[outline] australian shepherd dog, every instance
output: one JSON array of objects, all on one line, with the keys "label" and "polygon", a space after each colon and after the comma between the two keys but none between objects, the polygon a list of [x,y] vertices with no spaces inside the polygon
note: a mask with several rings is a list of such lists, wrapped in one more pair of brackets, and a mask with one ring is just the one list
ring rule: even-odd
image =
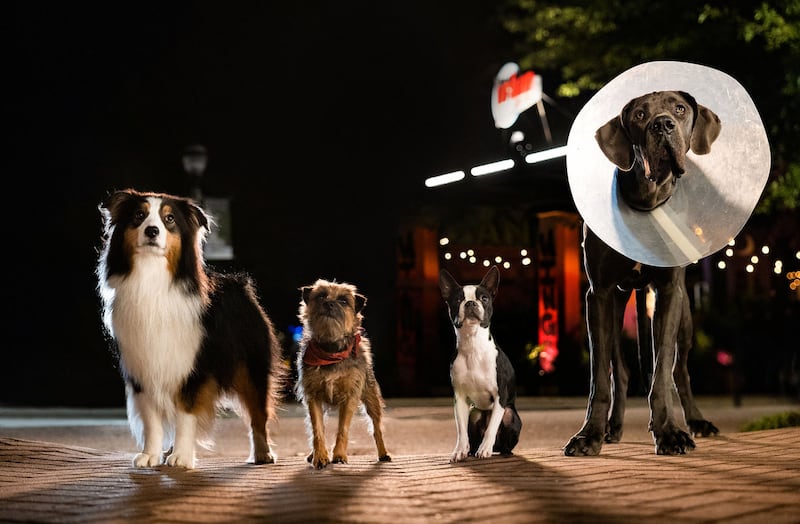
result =
[{"label": "australian shepherd dog", "polygon": [[192,200],[177,196],[129,189],[113,192],[99,206],[103,218],[104,232],[97,266],[98,290],[102,301],[104,324],[116,351],[125,386],[129,426],[141,449],[132,461],[135,467],[172,466],[195,468],[197,443],[207,447],[213,443],[211,432],[220,407],[235,408],[250,427],[250,463],[272,463],[277,459],[270,448],[267,422],[274,417],[287,374],[275,328],[258,300],[253,280],[245,273],[220,273],[207,268],[202,250],[213,219]]}]

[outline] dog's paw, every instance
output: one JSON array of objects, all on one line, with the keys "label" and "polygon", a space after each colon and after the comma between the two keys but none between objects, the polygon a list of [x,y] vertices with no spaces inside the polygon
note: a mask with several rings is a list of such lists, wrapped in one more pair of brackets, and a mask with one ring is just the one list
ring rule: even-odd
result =
[{"label": "dog's paw", "polygon": [[696,420],[687,420],[687,424],[693,437],[706,437],[719,434],[719,430],[712,422],[702,419]]},{"label": "dog's paw", "polygon": [[609,423],[606,428],[606,431],[604,437],[604,443],[617,443],[621,441],[623,432],[623,429],[621,425],[618,425]]},{"label": "dog's paw", "polygon": [[171,454],[167,456],[165,463],[169,466],[174,467],[182,467],[188,469],[195,469],[195,458],[193,453],[181,453],[177,452]]},{"label": "dog's paw", "polygon": [[346,454],[334,454],[332,458],[331,463],[339,463],[344,464],[348,463],[348,458]]},{"label": "dog's paw", "polygon": [[316,469],[324,469],[330,462],[328,454],[323,452],[323,453],[312,452],[311,454],[307,456],[307,461]]},{"label": "dog's paw", "polygon": [[578,433],[570,439],[563,449],[565,456],[595,456],[599,455],[603,444],[603,438],[599,435]]},{"label": "dog's paw", "polygon": [[473,455],[478,458],[488,458],[492,456],[493,450],[493,444],[483,441]]},{"label": "dog's paw", "polygon": [[694,441],[688,433],[678,428],[670,428],[666,430],[654,435],[655,446],[657,455],[675,455],[684,454],[696,448]]},{"label": "dog's paw", "polygon": [[451,456],[450,461],[452,463],[460,462],[466,459],[469,455],[469,446],[457,446],[454,450]]},{"label": "dog's paw", "polygon": [[161,465],[161,454],[148,454],[143,452],[139,453],[134,457],[133,462],[134,467],[140,468],[153,467]]},{"label": "dog's paw", "polygon": [[247,462],[255,465],[272,464],[277,463],[277,457],[271,452],[264,453],[260,453],[253,456],[249,457]]}]

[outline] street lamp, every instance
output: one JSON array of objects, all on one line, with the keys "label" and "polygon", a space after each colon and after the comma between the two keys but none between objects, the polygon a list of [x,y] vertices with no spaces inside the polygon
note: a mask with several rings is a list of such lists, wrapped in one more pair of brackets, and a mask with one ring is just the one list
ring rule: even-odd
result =
[{"label": "street lamp", "polygon": [[190,193],[190,197],[198,203],[202,203],[202,177],[206,169],[208,161],[208,156],[206,148],[198,144],[185,147],[182,154],[182,164],[185,171],[189,176]]}]

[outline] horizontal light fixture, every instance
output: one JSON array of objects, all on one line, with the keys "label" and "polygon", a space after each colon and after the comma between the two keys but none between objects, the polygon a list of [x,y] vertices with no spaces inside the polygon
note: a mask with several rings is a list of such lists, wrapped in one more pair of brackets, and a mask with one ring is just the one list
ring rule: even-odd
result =
[{"label": "horizontal light fixture", "polygon": [[465,178],[465,172],[461,170],[432,177],[425,180],[425,187],[434,187],[443,185],[461,180]]},{"label": "horizontal light fixture", "polygon": [[525,158],[525,161],[529,164],[540,162],[564,156],[566,156],[567,150],[567,146],[563,146],[541,151],[528,154]]},{"label": "horizontal light fixture", "polygon": [[470,171],[471,175],[476,177],[489,174],[495,173],[513,168],[515,164],[513,159],[506,159],[474,167]]},{"label": "horizontal light fixture", "polygon": [[[481,176],[511,169],[516,165],[514,159],[506,159],[474,167],[470,170],[470,174],[475,177]],[[525,156],[526,163],[530,164],[564,156],[566,156],[567,150],[567,146],[562,146],[532,153]],[[425,183],[425,187],[436,187],[463,180],[466,176],[463,170],[453,172],[426,178]]]}]

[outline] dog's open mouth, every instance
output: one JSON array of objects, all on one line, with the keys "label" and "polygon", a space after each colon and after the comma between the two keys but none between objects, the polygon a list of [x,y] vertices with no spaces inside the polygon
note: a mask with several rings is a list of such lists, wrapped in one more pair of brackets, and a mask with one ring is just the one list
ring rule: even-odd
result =
[{"label": "dog's open mouth", "polygon": [[669,141],[664,142],[653,148],[653,154],[643,156],[644,174],[648,181],[658,183],[664,180],[670,173],[679,179],[685,172],[685,155],[678,151],[674,144]]}]

